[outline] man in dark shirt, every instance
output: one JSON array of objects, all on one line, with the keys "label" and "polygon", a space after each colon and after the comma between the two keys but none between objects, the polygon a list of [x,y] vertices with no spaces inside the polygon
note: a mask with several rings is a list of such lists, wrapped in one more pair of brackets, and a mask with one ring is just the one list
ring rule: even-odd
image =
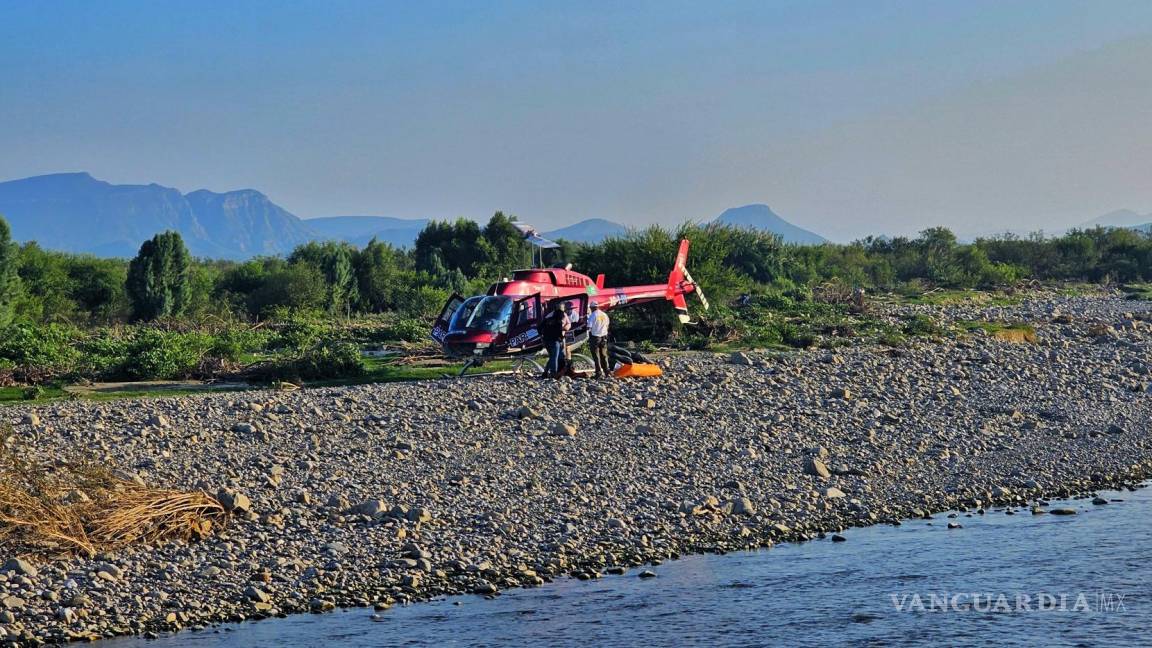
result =
[{"label": "man in dark shirt", "polygon": [[564,309],[563,301],[557,301],[553,310],[545,316],[540,328],[542,338],[549,357],[545,370],[545,377],[560,378],[561,366],[564,357],[565,337],[570,327],[570,322]]}]

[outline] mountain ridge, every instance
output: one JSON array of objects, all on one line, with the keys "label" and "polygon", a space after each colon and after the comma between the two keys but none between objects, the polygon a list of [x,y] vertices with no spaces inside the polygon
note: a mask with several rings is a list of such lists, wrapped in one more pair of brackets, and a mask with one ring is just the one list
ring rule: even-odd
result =
[{"label": "mountain ridge", "polygon": [[373,239],[399,247],[407,247],[412,245],[420,231],[429,223],[430,219],[406,219],[391,217],[363,215],[350,215],[348,216],[334,216],[303,219],[304,226],[320,235],[326,240],[334,240],[345,241],[361,248]]},{"label": "mountain ridge", "polygon": [[1113,227],[1138,227],[1149,223],[1152,219],[1152,213],[1146,214],[1140,214],[1133,210],[1127,208],[1114,210],[1098,217],[1080,224],[1078,228],[1090,228],[1098,226]]},{"label": "mountain ridge", "polygon": [[746,205],[727,209],[711,222],[741,228],[746,228],[775,233],[786,243],[794,243],[808,245],[817,245],[828,242],[825,238],[809,230],[800,227],[784,219],[774,212],[768,205],[760,203]]},{"label": "mountain ridge", "polygon": [[[169,229],[180,233],[193,256],[237,260],[267,255],[287,255],[298,245],[309,241],[340,240],[361,247],[373,239],[400,247],[409,247],[430,220],[361,215],[301,218],[275,203],[265,194],[252,188],[218,192],[200,188],[187,193],[158,184],[111,184],[82,171],[50,174],[0,182],[0,214],[10,223],[15,241],[36,241],[47,249],[120,257],[134,257],[143,241]],[[767,205],[755,204],[726,210],[711,222],[774,232],[787,242],[820,243],[826,240],[777,216]],[[594,244],[609,237],[626,235],[629,227],[603,218],[591,218],[543,233],[547,237]]]},{"label": "mountain ridge", "polygon": [[621,236],[627,233],[628,228],[621,224],[601,218],[589,218],[570,225],[542,233],[546,238],[559,239],[580,243],[596,243],[608,238]]}]

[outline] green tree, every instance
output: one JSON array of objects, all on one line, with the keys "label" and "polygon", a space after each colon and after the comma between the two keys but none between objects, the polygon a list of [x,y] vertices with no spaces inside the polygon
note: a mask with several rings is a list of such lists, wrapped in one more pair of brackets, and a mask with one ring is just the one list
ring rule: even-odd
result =
[{"label": "green tree", "polygon": [[325,278],[319,269],[308,263],[298,263],[293,265],[278,257],[259,257],[231,267],[223,271],[216,285],[215,294],[217,299],[236,311],[243,312],[253,319],[264,317],[286,309],[290,311],[322,311],[326,306],[329,292]]},{"label": "green tree", "polygon": [[296,247],[288,260],[290,265],[304,264],[316,269],[324,278],[327,288],[325,307],[330,313],[344,312],[348,313],[358,294],[358,290],[353,263],[355,249],[346,243],[329,241],[325,242],[310,242]]},{"label": "green tree", "polygon": [[956,257],[957,239],[951,231],[943,227],[932,227],[921,232],[920,237],[916,242],[922,254],[922,269],[919,275],[939,284],[949,286],[958,286],[963,284],[963,279]]},{"label": "green tree", "polygon": [[125,287],[132,305],[132,317],[136,320],[153,320],[161,317],[178,316],[184,312],[189,302],[190,274],[190,256],[180,234],[173,231],[168,231],[153,237],[142,245],[136,257],[130,262]]},{"label": "green tree", "polygon": [[126,316],[128,308],[125,286],[127,270],[127,263],[120,259],[104,259],[88,256],[70,257],[67,266],[67,271],[71,281],[70,295],[78,310],[86,314],[92,320],[106,323]]},{"label": "green tree", "polygon": [[483,231],[483,248],[487,256],[477,274],[492,279],[507,275],[514,269],[526,266],[528,248],[519,229],[514,225],[516,217],[509,217],[499,210],[491,218]]},{"label": "green tree", "polygon": [[29,242],[20,247],[18,255],[18,270],[20,290],[13,307],[14,313],[20,320],[47,321],[72,320],[78,307],[70,297],[72,282],[66,267],[71,255],[44,250],[35,242]]},{"label": "green tree", "polygon": [[399,295],[406,287],[401,279],[407,260],[404,254],[387,243],[378,242],[374,237],[354,258],[354,268],[358,290],[358,305],[361,310],[368,312],[380,312],[396,309],[400,299]]},{"label": "green tree", "polygon": [[19,281],[17,273],[18,265],[18,249],[11,239],[11,230],[6,220],[0,217],[0,325],[6,324],[12,317],[12,305],[19,288]]},{"label": "green tree", "polygon": [[[435,274],[458,269],[471,278],[477,276],[490,257],[490,246],[484,237],[480,227],[476,222],[462,218],[453,223],[433,221],[426,226],[417,237],[414,250],[415,262],[418,270]],[[439,267],[435,259],[440,261]]]},{"label": "green tree", "polygon": [[324,276],[320,270],[308,264],[284,264],[266,275],[264,283],[251,295],[255,313],[265,316],[280,309],[301,313],[318,312],[327,308],[330,297],[330,291]]}]

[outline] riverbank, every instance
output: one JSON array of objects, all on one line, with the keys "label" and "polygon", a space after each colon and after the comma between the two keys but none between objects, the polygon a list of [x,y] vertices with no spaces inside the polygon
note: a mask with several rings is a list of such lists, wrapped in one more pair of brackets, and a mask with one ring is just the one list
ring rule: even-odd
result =
[{"label": "riverbank", "polygon": [[896,349],[877,347],[786,354],[693,354],[668,357],[664,378],[632,382],[548,382],[512,377],[205,395],[118,403],[72,402],[4,410],[25,453],[43,457],[84,455],[137,473],[146,483],[245,494],[233,522],[205,542],[137,548],[94,559],[38,563],[36,573],[0,575],[0,640],[39,641],[164,631],[216,622],[357,605],[379,605],[463,592],[491,593],[569,573],[583,578],[676,555],[762,546],[954,508],[1031,504],[1040,496],[1067,495],[1134,483],[1152,475],[1148,381],[1152,379],[1149,304],[1110,298],[1054,296],[997,309],[916,307],[943,319],[1024,320],[1035,328],[1035,344],[999,340],[989,333]]},{"label": "riverbank", "polygon": [[342,648],[402,648],[457,646],[739,646],[788,644],[803,647],[879,645],[936,648],[942,643],[1030,648],[1137,644],[1146,633],[1152,585],[1145,577],[1144,559],[1152,550],[1152,488],[1099,492],[1109,505],[1093,504],[1090,499],[1050,500],[1050,508],[1075,508],[1075,516],[1030,515],[1027,508],[988,508],[985,513],[940,513],[931,520],[906,520],[902,526],[877,525],[844,531],[845,543],[829,540],[783,544],[771,550],[685,556],[648,569],[655,578],[637,578],[638,569],[592,582],[563,578],[541,588],[508,590],[494,600],[473,596],[445,597],[376,613],[363,609],[219,626],[198,633],[184,632],[153,641],[136,637],[108,640],[107,648],[264,648],[325,646],[337,639]]}]

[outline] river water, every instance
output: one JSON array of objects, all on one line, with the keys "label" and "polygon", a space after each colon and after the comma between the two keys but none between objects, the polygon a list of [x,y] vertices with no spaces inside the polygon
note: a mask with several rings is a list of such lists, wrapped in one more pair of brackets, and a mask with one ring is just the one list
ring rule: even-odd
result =
[{"label": "river water", "polygon": [[[657,578],[638,579],[638,570],[593,581],[561,580],[540,588],[509,591],[492,601],[470,595],[391,609],[374,621],[369,610],[353,610],[234,625],[165,637],[157,641],[130,638],[100,643],[108,648],[243,648],[419,646],[636,646],[891,645],[1112,646],[1152,646],[1152,488],[1128,492],[1105,492],[1109,505],[1093,505],[1090,499],[1051,504],[1076,508],[1077,516],[1032,515],[1025,509],[1008,516],[1003,510],[905,522],[901,527],[881,526],[845,531],[846,543],[823,540],[779,546],[767,551],[688,557],[652,568]],[[958,522],[963,528],[947,529],[947,522]]]}]

